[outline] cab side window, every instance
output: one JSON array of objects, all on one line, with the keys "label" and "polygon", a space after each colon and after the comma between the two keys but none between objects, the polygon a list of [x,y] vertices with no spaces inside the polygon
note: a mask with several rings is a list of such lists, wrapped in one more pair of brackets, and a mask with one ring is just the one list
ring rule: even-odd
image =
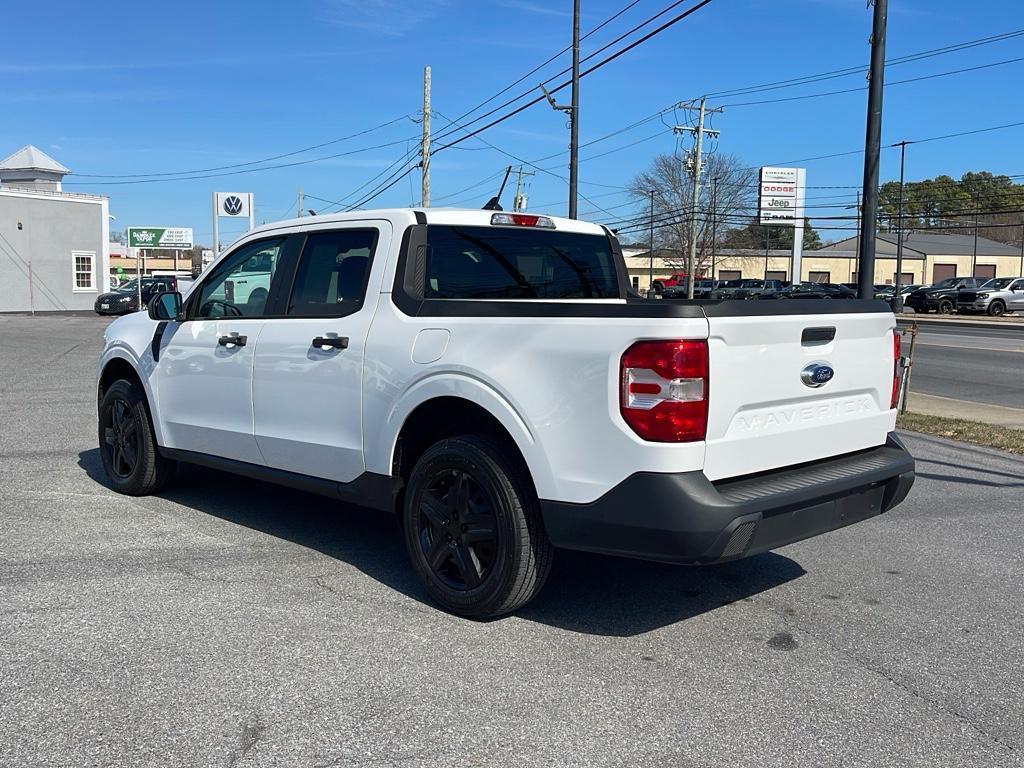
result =
[{"label": "cab side window", "polygon": [[259,317],[264,315],[271,285],[285,239],[281,237],[247,244],[231,255],[215,269],[200,287],[193,317],[200,318],[241,317]]},{"label": "cab side window", "polygon": [[288,315],[298,317],[337,317],[352,314],[360,309],[365,298],[367,277],[377,239],[377,229],[348,229],[334,231],[311,233],[307,238],[297,268],[287,311]]}]

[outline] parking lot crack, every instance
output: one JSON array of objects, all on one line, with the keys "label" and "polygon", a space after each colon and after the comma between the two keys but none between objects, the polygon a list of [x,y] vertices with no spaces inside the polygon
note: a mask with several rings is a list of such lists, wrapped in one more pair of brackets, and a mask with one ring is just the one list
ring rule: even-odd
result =
[{"label": "parking lot crack", "polygon": [[909,695],[931,708],[936,709],[962,723],[983,739],[992,743],[1011,753],[1016,753],[1015,747],[976,723],[969,716],[939,700],[928,697],[905,681],[900,679],[882,667],[859,655],[845,650],[826,637],[816,634],[806,627],[801,625],[790,617],[773,609],[789,627],[809,638],[824,644],[831,650],[852,662],[864,670],[879,677],[896,686]]}]

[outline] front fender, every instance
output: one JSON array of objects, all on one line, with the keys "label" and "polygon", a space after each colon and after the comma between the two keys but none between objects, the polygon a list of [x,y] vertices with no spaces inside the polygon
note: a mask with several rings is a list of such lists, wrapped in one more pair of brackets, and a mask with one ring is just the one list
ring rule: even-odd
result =
[{"label": "front fender", "polygon": [[385,419],[373,442],[367,441],[366,463],[369,471],[391,475],[398,437],[406,421],[415,409],[427,401],[441,397],[453,397],[469,401],[484,409],[499,421],[513,439],[526,463],[538,493],[542,499],[554,492],[553,478],[550,463],[541,446],[536,440],[527,422],[508,400],[487,383],[464,373],[448,372],[436,372],[414,383],[397,400]]}]

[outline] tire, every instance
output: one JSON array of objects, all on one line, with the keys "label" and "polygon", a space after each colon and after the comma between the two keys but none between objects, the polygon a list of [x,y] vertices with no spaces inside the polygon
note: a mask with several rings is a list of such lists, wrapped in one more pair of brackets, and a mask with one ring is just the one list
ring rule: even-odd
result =
[{"label": "tire", "polygon": [[506,449],[488,438],[470,435],[445,439],[428,448],[415,464],[408,481],[402,511],[403,534],[409,558],[432,599],[449,612],[473,618],[495,617],[512,612],[529,602],[542,587],[551,567],[553,548],[544,530],[538,500],[521,462]]},{"label": "tire", "polygon": [[950,314],[954,311],[954,306],[951,300],[947,299],[943,299],[938,303],[937,312],[940,314]]},{"label": "tire", "polygon": [[995,317],[1002,316],[1006,311],[1006,306],[1004,302],[1000,300],[993,300],[987,309],[988,315]]},{"label": "tire", "polygon": [[123,379],[115,382],[107,389],[99,407],[98,436],[101,460],[110,485],[117,492],[128,495],[140,496],[160,492],[174,475],[176,463],[159,455],[150,419],[144,393],[138,384]]}]

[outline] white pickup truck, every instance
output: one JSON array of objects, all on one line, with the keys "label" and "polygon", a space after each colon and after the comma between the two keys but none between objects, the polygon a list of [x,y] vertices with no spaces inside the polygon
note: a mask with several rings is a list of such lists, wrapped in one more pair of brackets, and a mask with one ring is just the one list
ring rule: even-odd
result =
[{"label": "white pickup truck", "polygon": [[[350,213],[280,222],[253,230],[207,270],[186,294],[162,293],[142,312],[111,323],[98,367],[99,441],[103,463],[112,488],[127,494],[154,494],[172,477],[177,462],[201,464],[398,514],[410,559],[432,599],[450,611],[476,617],[500,615],[524,605],[542,587],[556,547],[686,564],[712,563],[749,556],[880,514],[904,500],[914,480],[914,461],[894,434],[900,366],[894,316],[882,302],[810,300],[799,302],[685,302],[634,298],[618,242],[610,231],[594,224],[543,216],[474,210],[402,209]],[[227,297],[224,285],[251,271],[254,260],[272,267],[266,298],[239,304]]]}]

